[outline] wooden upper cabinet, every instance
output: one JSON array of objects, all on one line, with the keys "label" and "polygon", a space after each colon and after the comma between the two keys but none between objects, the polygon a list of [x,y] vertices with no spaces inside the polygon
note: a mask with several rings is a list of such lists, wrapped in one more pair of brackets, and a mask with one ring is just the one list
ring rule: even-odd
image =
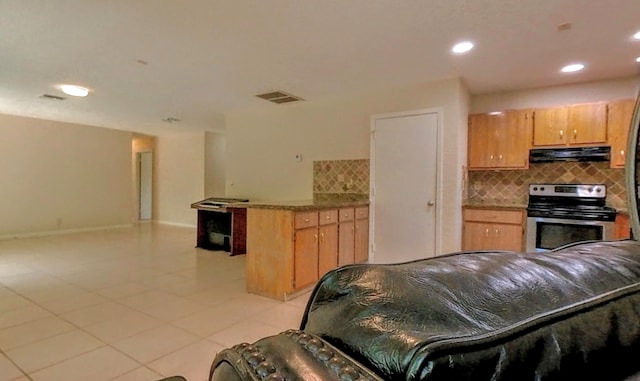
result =
[{"label": "wooden upper cabinet", "polygon": [[567,144],[566,131],[568,116],[568,107],[561,107],[559,108],[541,109],[534,111],[533,132],[533,145],[537,146],[542,145],[562,145]]},{"label": "wooden upper cabinet", "polygon": [[609,143],[611,146],[611,168],[623,168],[625,164],[627,140],[635,104],[635,100],[629,99],[609,103],[608,108],[608,119],[607,119]]},{"label": "wooden upper cabinet", "polygon": [[586,145],[603,144],[607,142],[607,105],[604,103],[594,103],[544,109],[539,109],[534,112],[533,125],[533,146],[547,146]]},{"label": "wooden upper cabinet", "polygon": [[514,111],[506,111],[496,115],[486,114],[475,114],[469,116],[468,145],[468,169],[522,169],[528,167],[528,160],[531,125],[530,111],[524,110],[516,110]]}]

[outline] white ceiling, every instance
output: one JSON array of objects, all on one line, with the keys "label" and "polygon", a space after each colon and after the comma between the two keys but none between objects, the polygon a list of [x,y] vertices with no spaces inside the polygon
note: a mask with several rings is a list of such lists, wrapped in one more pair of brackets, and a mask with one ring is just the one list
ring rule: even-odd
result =
[{"label": "white ceiling", "polygon": [[[288,107],[292,105],[276,105],[254,97],[259,93],[280,89],[311,101],[461,76],[472,95],[620,77],[639,74],[640,41],[633,41],[631,36],[640,29],[640,1],[636,0],[0,0],[0,113],[38,117],[150,133],[166,130],[223,129],[225,112],[260,107]],[[43,94],[63,95],[56,86],[69,82],[91,88],[89,97],[55,101],[39,98]],[[468,55],[453,56],[449,51],[453,43],[467,38],[477,45]],[[576,60],[586,63],[585,71],[568,75],[559,73],[561,67]],[[160,121],[166,117],[180,118],[182,122],[170,124]],[[569,31],[558,31],[559,24],[572,23]]]}]

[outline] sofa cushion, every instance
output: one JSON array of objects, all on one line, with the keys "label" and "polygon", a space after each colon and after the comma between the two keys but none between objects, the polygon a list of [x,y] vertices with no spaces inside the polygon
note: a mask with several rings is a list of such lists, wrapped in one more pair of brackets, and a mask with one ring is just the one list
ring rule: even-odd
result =
[{"label": "sofa cushion", "polygon": [[334,270],[323,277],[312,294],[300,328],[318,335],[387,379],[428,380],[461,380],[566,379],[567,374],[590,376],[606,369],[607,379],[619,379],[639,369],[629,354],[640,351],[640,243],[632,240],[571,245],[560,250],[544,253],[485,252],[460,253],[395,265],[353,265]]}]

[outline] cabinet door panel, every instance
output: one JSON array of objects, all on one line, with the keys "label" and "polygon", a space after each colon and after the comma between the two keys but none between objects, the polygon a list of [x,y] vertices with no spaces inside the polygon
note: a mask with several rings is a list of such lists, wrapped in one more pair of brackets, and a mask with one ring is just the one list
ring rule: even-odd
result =
[{"label": "cabinet door panel", "polygon": [[521,225],[496,224],[491,226],[492,242],[491,249],[498,250],[521,251],[523,250],[522,243],[523,230]]},{"label": "cabinet door panel", "polygon": [[353,264],[355,261],[354,255],[355,245],[355,226],[353,220],[348,222],[341,222],[339,225],[339,236],[338,240],[339,244],[338,251],[338,265],[341,266],[349,264]]},{"label": "cabinet door panel", "polygon": [[498,147],[498,163],[501,168],[524,168],[528,167],[528,160],[530,144],[530,124],[532,119],[527,111],[508,111],[499,116],[502,122],[498,131],[497,141]]},{"label": "cabinet door panel", "polygon": [[469,116],[468,141],[468,165],[470,169],[477,169],[490,168],[495,165],[495,160],[497,156],[496,136],[497,132],[495,125],[493,116],[486,114],[477,114]]},{"label": "cabinet door panel", "polygon": [[355,242],[354,259],[355,263],[360,263],[368,261],[369,229],[369,219],[357,219],[355,222]]},{"label": "cabinet door panel", "polygon": [[492,249],[492,243],[491,224],[480,222],[466,221],[464,224],[463,250],[467,251],[476,250],[487,250]]},{"label": "cabinet door panel", "polygon": [[338,265],[338,224],[331,224],[329,225],[323,225],[319,227],[318,266],[318,278],[322,277],[327,272],[337,267]]},{"label": "cabinet door panel", "polygon": [[567,129],[570,144],[584,144],[605,143],[607,136],[607,106],[603,103],[590,104],[570,106],[569,108]]},{"label": "cabinet door panel", "polygon": [[635,104],[635,100],[623,100],[610,103],[608,106],[607,123],[608,133],[608,139],[611,146],[611,168],[623,168],[626,160],[625,154],[627,142],[628,134]]},{"label": "cabinet door panel", "polygon": [[560,108],[539,109],[535,111],[533,123],[533,145],[537,146],[552,145],[566,145],[568,142],[567,135],[568,107],[558,107]]},{"label": "cabinet door panel", "polygon": [[318,232],[317,228],[296,229],[295,234],[294,263],[294,288],[300,288],[310,284],[318,280]]}]

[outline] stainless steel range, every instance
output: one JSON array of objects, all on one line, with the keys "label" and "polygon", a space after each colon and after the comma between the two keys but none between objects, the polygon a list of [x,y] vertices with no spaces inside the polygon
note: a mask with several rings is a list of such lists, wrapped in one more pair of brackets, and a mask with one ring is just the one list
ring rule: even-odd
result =
[{"label": "stainless steel range", "polygon": [[529,189],[529,201],[527,209],[526,247],[527,251],[547,251],[573,242],[593,240],[608,240],[613,239],[616,210],[606,206],[606,185],[602,184],[530,184]]}]

